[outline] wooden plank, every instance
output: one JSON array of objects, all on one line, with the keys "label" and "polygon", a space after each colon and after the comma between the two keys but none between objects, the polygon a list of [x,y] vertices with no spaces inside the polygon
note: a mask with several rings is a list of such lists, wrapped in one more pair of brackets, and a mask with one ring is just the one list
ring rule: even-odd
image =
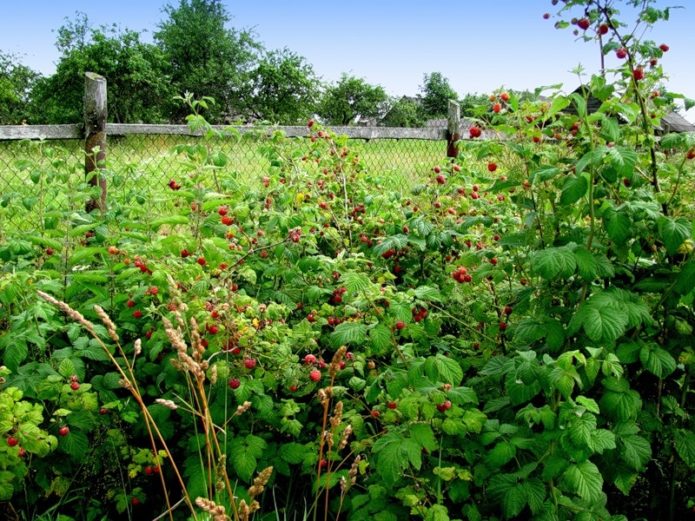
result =
[{"label": "wooden plank", "polygon": [[85,175],[90,185],[100,187],[100,200],[92,199],[86,203],[87,213],[98,208],[104,213],[106,209],[107,191],[107,182],[105,177],[99,173],[104,167],[106,156],[106,138],[107,102],[107,79],[93,72],[85,72],[84,104],[85,148]]},{"label": "wooden plank", "polygon": [[61,139],[80,139],[84,136],[80,125],[67,124],[65,125],[0,125],[0,141],[5,140],[16,140]]},{"label": "wooden plank", "polygon": [[[404,139],[443,140],[447,139],[447,130],[440,128],[408,128],[386,127],[359,127],[339,126],[329,129],[340,135],[346,135],[351,138],[358,139]],[[0,126],[0,140],[43,139],[82,139],[84,135],[80,125],[18,125],[16,126]],[[168,135],[195,136],[186,125],[152,124],[120,124],[106,123],[106,134],[114,136],[137,135]],[[266,127],[250,126],[232,126],[214,125],[215,130],[233,129],[241,134],[256,132],[263,134],[269,134],[275,131],[284,131],[288,137],[304,137],[308,135],[307,127],[303,126],[270,126]]]},{"label": "wooden plank", "polygon": [[[351,138],[360,139],[410,139],[441,140],[446,139],[446,130],[433,128],[407,128],[385,127],[359,127],[337,126],[329,129],[339,135],[346,135]],[[200,135],[200,133],[194,133],[185,125],[173,125],[163,124],[159,125],[143,124],[107,124],[107,134],[112,135],[170,135],[191,136]],[[283,131],[289,137],[307,137],[308,129],[304,126],[269,126],[265,127],[253,126],[233,126],[213,125],[213,129],[220,131],[238,132],[242,134],[251,133],[269,134],[276,131]]]},{"label": "wooden plank", "polygon": [[449,99],[448,107],[447,130],[447,157],[452,158],[456,158],[458,155],[458,150],[457,143],[460,139],[461,134],[460,133],[461,122],[460,111],[460,106],[458,102]]}]

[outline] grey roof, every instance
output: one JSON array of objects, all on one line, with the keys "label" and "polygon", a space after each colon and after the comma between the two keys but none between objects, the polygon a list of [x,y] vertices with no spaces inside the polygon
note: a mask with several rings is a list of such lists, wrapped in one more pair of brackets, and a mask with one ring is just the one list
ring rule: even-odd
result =
[{"label": "grey roof", "polygon": [[670,112],[663,117],[660,124],[662,131],[666,133],[671,132],[695,132],[695,125],[686,120],[685,118],[676,112]]}]

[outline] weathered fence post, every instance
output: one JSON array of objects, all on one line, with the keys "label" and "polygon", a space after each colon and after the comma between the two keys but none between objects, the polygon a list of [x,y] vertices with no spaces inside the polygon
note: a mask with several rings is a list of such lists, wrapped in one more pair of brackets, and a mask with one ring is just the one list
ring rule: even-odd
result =
[{"label": "weathered fence post", "polygon": [[447,146],[447,157],[454,158],[458,156],[457,142],[460,138],[460,106],[458,102],[449,99],[448,108]]},{"label": "weathered fence post", "polygon": [[84,112],[85,136],[85,173],[89,183],[94,186],[98,185],[101,189],[100,199],[98,201],[93,199],[87,202],[86,209],[89,213],[98,207],[102,212],[106,210],[107,186],[106,179],[97,171],[103,169],[103,165],[106,158],[106,132],[107,110],[107,82],[105,78],[95,73],[85,72]]}]

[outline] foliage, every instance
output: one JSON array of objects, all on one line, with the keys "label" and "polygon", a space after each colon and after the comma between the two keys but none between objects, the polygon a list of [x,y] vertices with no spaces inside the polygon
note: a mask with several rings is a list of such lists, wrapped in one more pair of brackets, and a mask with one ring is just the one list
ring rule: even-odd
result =
[{"label": "foliage", "polygon": [[311,66],[307,64],[304,58],[286,49],[278,51],[273,51],[265,53],[251,74],[252,80],[250,104],[249,110],[255,118],[279,124],[289,125],[304,121],[314,113],[319,93],[318,80]]},{"label": "foliage", "polygon": [[19,63],[16,57],[0,51],[0,125],[19,124],[29,119],[29,114],[27,108],[30,93],[35,84],[39,80],[40,75],[28,67]]},{"label": "foliage", "polygon": [[344,74],[339,81],[325,89],[319,106],[318,113],[327,123],[338,125],[348,125],[365,119],[376,118],[383,116],[387,108],[388,97],[381,86],[368,84],[364,79]]},{"label": "foliage", "polygon": [[62,52],[55,74],[38,80],[31,94],[33,121],[52,123],[74,123],[82,120],[82,101],[84,94],[84,73],[88,71],[97,72],[107,79],[109,120],[117,122],[160,122],[166,115],[161,101],[172,95],[168,72],[168,66],[162,53],[156,46],[141,42],[139,33],[129,30],[120,30],[115,27],[91,28],[85,15],[73,22],[68,21],[58,32],[57,46]]},{"label": "foliage", "polygon": [[419,99],[413,99],[404,96],[392,102],[391,106],[388,111],[379,123],[385,126],[396,127],[421,127],[424,123]]},{"label": "foliage", "polygon": [[422,105],[423,117],[426,119],[433,119],[446,117],[448,113],[448,104],[450,100],[458,101],[458,95],[450,85],[447,78],[443,76],[439,71],[424,75],[423,84],[420,88],[422,95]]},{"label": "foliage", "polygon": [[[9,238],[0,248],[0,351],[5,368],[0,405],[0,429],[6,436],[0,455],[0,478],[15,510],[29,518],[55,511],[70,517],[156,517],[182,497],[172,516],[182,520],[201,510],[246,519],[253,509],[268,518],[299,513],[314,519],[386,520],[511,519],[562,520],[686,519],[695,499],[692,382],[695,365],[692,182],[695,160],[695,136],[688,134],[655,136],[655,124],[666,108],[652,92],[662,77],[660,67],[633,72],[657,53],[657,47],[624,37],[621,25],[603,1],[565,3],[559,14],[588,13],[588,28],[606,23],[627,54],[614,68],[615,82],[593,75],[585,92],[523,100],[513,92],[497,91],[476,110],[478,125],[506,135],[504,140],[463,139],[457,157],[441,161],[409,187],[386,191],[384,173],[367,169],[348,141],[309,120],[306,140],[287,139],[277,132],[263,141],[270,168],[258,182],[218,174],[228,158],[214,148],[216,140],[260,139],[213,129],[203,117],[210,101],[185,95],[189,125],[203,137],[175,149],[187,171],[160,188],[157,202],[171,213],[155,217],[146,201],[114,197],[104,214],[84,213],[84,201],[91,197],[89,185],[68,186],[76,205],[63,213],[51,203],[67,189],[60,160],[43,176],[38,165],[25,165],[43,194],[25,215],[35,232]],[[634,34],[669,13],[647,3]],[[82,499],[87,489],[103,491],[100,511]],[[40,451],[19,453],[31,441],[44,440]],[[589,94],[601,102],[597,112],[587,110]]]},{"label": "foliage", "polygon": [[[179,0],[178,5],[167,4],[163,10],[167,18],[159,24],[154,36],[171,68],[171,80],[176,93],[191,92],[212,97],[216,103],[210,110],[209,118],[216,122],[232,119],[238,116],[250,91],[251,74],[255,66],[259,45],[248,31],[232,29],[226,26],[230,18],[224,4],[219,0]],[[173,119],[183,119],[185,112],[175,106]]]}]

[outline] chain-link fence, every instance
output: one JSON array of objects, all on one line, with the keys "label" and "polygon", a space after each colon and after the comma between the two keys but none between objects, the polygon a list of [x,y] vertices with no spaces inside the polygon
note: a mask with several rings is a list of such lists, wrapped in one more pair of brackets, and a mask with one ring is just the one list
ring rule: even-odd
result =
[{"label": "chain-link fence", "polygon": [[[201,145],[224,159],[214,170],[219,179],[233,179],[241,187],[251,187],[270,169],[270,161],[263,149],[269,145],[268,133],[245,133],[233,138],[203,139],[188,135],[140,134],[108,135],[106,173],[110,201],[128,202],[134,200],[147,207],[150,214],[166,211],[158,203],[170,180],[180,179],[191,169],[191,161],[183,149],[187,145]],[[85,197],[89,197],[80,186],[84,183],[84,141],[79,139],[61,140],[3,140],[0,131],[0,238],[15,231],[27,231],[45,226],[32,218],[39,211],[44,219],[83,209]],[[382,175],[394,189],[406,190],[446,157],[446,140],[430,138],[426,139],[350,139],[349,146],[358,153],[366,168]],[[294,149],[310,148],[308,138],[293,138]],[[389,133],[397,135],[399,129],[391,129]],[[437,132],[430,132],[430,136],[438,136]]]}]

